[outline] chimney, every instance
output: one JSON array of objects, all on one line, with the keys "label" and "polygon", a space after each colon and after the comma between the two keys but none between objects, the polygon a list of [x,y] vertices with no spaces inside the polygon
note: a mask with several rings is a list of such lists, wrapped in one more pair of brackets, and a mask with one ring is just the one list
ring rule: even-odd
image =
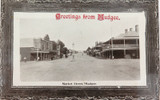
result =
[{"label": "chimney", "polygon": [[128,29],[125,29],[125,33],[129,32],[128,31]]},{"label": "chimney", "polygon": [[138,34],[139,30],[139,26],[137,25],[135,25],[135,32],[137,32]]},{"label": "chimney", "polygon": [[130,31],[133,31],[133,28],[130,28]]}]

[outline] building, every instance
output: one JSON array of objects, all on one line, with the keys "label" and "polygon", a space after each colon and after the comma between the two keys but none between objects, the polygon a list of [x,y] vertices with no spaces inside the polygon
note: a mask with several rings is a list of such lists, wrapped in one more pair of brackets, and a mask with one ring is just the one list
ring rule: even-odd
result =
[{"label": "building", "polygon": [[48,35],[47,35],[42,39],[43,38],[31,39],[32,38],[21,39],[20,44],[20,49],[21,61],[28,60],[26,61],[37,60],[47,60],[56,58],[57,52],[57,46],[56,42],[52,41],[51,42]]},{"label": "building", "polygon": [[29,38],[24,38],[26,39],[21,39],[20,42],[20,53],[21,61],[24,61],[26,58],[27,61],[31,60],[35,60],[34,59],[31,54],[32,51],[34,51],[34,40]]},{"label": "building", "polygon": [[91,51],[92,51],[92,56],[99,57],[101,57],[101,52],[103,48],[105,45],[103,42],[97,42],[95,43],[95,47],[93,47]]},{"label": "building", "polygon": [[107,41],[102,44],[105,44],[105,46],[102,46],[102,48],[101,55],[106,58],[113,58],[111,59],[116,58],[114,59],[119,58],[139,58],[139,32],[138,25],[135,26],[135,30],[134,32],[132,28],[130,28],[129,32],[126,28],[125,30],[125,33],[118,35],[120,36],[114,37],[113,37]]}]

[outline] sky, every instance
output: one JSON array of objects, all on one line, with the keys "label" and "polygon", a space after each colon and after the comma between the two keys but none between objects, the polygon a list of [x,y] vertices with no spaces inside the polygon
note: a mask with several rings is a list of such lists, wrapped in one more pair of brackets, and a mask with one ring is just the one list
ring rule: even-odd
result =
[{"label": "sky", "polygon": [[62,15],[69,15],[67,14],[78,15],[83,16],[83,14],[88,15],[92,15],[96,16],[96,19],[84,19],[82,18],[77,20],[73,19],[64,19],[56,20],[56,19],[55,15],[58,14],[54,12],[46,13],[43,12],[39,13],[15,13],[16,17],[13,18],[20,20],[18,24],[14,23],[19,27],[20,38],[42,38],[47,34],[49,35],[50,39],[55,41],[60,40],[64,42],[65,46],[69,49],[73,49],[72,43],[73,44],[74,42],[74,49],[77,50],[85,50],[89,47],[91,47],[95,46],[96,41],[100,42],[104,42],[113,37],[125,32],[125,29],[133,28],[134,31],[135,29],[135,25],[139,25],[139,34],[145,34],[145,21],[146,21],[144,12],[132,13],[105,13],[101,13],[101,14],[115,16],[119,16],[120,20],[116,20],[112,21],[106,20],[101,21],[97,20],[97,14],[99,14],[100,13],[59,13]]}]

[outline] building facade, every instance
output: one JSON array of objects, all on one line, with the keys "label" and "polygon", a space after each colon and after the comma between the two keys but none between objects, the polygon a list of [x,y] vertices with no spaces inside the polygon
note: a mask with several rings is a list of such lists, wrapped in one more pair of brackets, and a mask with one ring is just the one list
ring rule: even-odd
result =
[{"label": "building facade", "polygon": [[120,36],[113,37],[107,41],[106,42],[95,44],[97,45],[90,50],[91,52],[89,53],[93,55],[91,56],[99,56],[105,58],[113,59],[124,58],[139,58],[139,31],[138,24],[137,26],[136,24],[134,32],[132,28],[131,27],[128,32],[128,29],[125,29],[125,33],[118,35]]},{"label": "building facade", "polygon": [[114,37],[113,37],[109,40],[103,43],[106,45],[102,47],[103,50],[101,52],[103,56],[103,57],[108,58],[116,58],[114,59],[119,58],[139,58],[139,32],[138,25],[135,26],[135,30],[134,32],[132,28],[130,28],[129,32],[126,28],[125,31],[125,33],[123,34],[118,35],[120,36]]},{"label": "building facade", "polygon": [[56,42],[52,41],[51,42],[48,35],[47,35],[42,39],[43,38],[31,39],[21,39],[21,45],[20,49],[21,61],[28,60],[26,61],[37,60],[47,60],[51,59],[51,60],[57,57],[57,46]]}]

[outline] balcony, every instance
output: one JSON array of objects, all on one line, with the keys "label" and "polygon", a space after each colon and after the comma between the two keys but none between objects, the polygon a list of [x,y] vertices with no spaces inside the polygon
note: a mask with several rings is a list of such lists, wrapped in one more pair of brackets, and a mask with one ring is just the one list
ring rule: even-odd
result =
[{"label": "balcony", "polygon": [[135,47],[139,47],[139,45],[137,44],[124,44],[126,45],[122,44],[114,44],[112,45],[107,45],[103,47],[103,49],[116,48],[128,48]]},{"label": "balcony", "polygon": [[111,47],[116,48],[125,48],[134,47],[138,47],[138,44],[124,44],[126,45],[122,44],[113,44],[113,46]]}]

